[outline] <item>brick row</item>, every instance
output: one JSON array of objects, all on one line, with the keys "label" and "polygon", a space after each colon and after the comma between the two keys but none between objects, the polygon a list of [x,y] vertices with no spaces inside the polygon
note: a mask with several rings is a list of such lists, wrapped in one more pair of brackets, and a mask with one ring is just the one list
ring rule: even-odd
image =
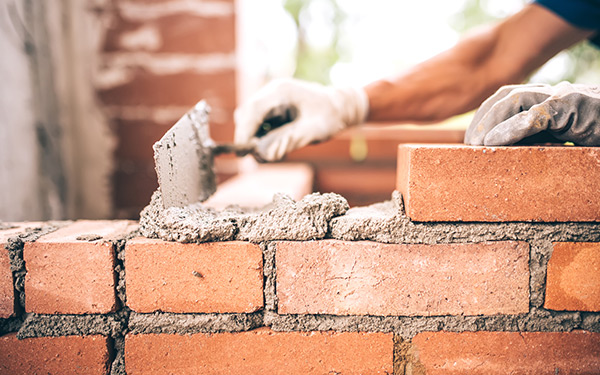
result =
[{"label": "brick row", "polygon": [[[407,244],[387,244],[365,241],[320,240],[302,242],[276,241],[277,290],[280,314],[391,315],[467,315],[516,314],[529,312],[529,247],[527,243],[510,241],[429,245]],[[185,244],[140,238],[127,241],[125,261],[128,305],[136,312],[166,311],[180,313],[249,313],[263,308],[263,283],[262,252],[257,245],[238,241],[200,244]],[[79,314],[112,312],[118,307],[115,295],[115,249],[110,241],[136,229],[138,224],[128,221],[77,221],[24,246],[23,256],[28,270],[25,279],[26,311],[43,314]],[[600,312],[600,244],[596,243],[556,242],[547,267],[545,309]],[[7,318],[14,314],[14,293],[8,251],[0,251],[0,317]],[[18,223],[15,228],[0,230],[0,243],[4,249],[8,238],[38,224]]]},{"label": "brick row", "polygon": [[142,69],[136,69],[131,72],[131,76],[122,82],[112,87],[97,90],[99,97],[105,105],[118,105],[133,106],[137,105],[150,106],[186,106],[193,107],[199,100],[204,98],[211,106],[233,111],[236,105],[235,88],[235,71],[227,70],[206,74],[200,74],[188,72],[169,74],[155,74]]},{"label": "brick row", "polygon": [[136,51],[151,51],[157,53],[183,53],[192,54],[215,53],[224,53],[235,52],[235,16],[207,17],[183,13],[166,15],[152,20],[142,21],[128,20],[122,17],[116,17],[106,32],[104,51],[109,52]]}]

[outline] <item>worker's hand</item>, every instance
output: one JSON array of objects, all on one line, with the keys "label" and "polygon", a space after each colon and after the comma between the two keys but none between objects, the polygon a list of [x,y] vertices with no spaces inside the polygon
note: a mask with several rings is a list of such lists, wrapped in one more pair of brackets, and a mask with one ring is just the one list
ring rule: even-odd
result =
[{"label": "worker's hand", "polygon": [[484,102],[477,111],[465,135],[465,144],[491,146],[510,145],[545,130],[558,140],[573,142],[578,145],[591,146],[600,146],[600,87],[563,82],[555,86],[543,85],[520,85],[504,86]]},{"label": "worker's hand", "polygon": [[[340,88],[328,87],[315,83],[306,82],[293,79],[283,79],[272,81],[259,91],[235,111],[235,144],[256,144],[255,152],[259,158],[269,161],[280,160],[286,153],[314,142],[324,141],[345,128],[364,122],[368,111],[368,99],[364,90],[355,88]],[[286,118],[290,122],[266,133],[266,135],[257,137],[257,133],[264,122],[268,122],[273,118]]]}]

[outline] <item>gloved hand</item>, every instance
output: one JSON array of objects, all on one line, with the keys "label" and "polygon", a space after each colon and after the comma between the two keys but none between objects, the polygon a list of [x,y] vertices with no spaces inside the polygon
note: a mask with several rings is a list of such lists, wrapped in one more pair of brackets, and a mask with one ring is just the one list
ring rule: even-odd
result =
[{"label": "gloved hand", "polygon": [[[363,89],[353,88],[335,88],[293,79],[282,79],[272,81],[260,90],[245,103],[236,110],[234,115],[236,127],[234,143],[239,144],[255,143],[255,152],[259,158],[269,161],[280,160],[286,153],[314,142],[324,141],[345,128],[365,122],[368,110],[368,99]],[[259,138],[255,136],[262,123],[272,117],[291,117],[291,122],[271,131]]]},{"label": "gloved hand", "polygon": [[511,145],[527,137],[546,131],[559,140],[572,142],[578,145],[589,146],[600,146],[600,87],[591,85],[571,84],[567,82],[562,82],[555,86],[533,84],[504,86],[484,102],[477,111],[465,135],[464,143],[472,145],[481,145],[492,146]]}]

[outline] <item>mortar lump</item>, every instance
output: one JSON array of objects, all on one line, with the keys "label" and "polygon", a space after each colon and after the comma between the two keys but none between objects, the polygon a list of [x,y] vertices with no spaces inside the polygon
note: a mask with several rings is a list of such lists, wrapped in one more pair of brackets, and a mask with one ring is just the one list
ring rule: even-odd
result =
[{"label": "mortar lump", "polygon": [[217,210],[206,206],[201,203],[196,203],[183,207],[171,207],[165,210],[158,189],[152,196],[150,204],[141,211],[140,218],[140,232],[146,237],[181,242],[203,242],[241,240],[255,242],[275,240],[311,240],[324,238],[328,233],[330,221],[335,217],[344,215],[349,208],[347,200],[336,193],[312,193],[297,202],[288,196],[281,194],[275,195],[272,203],[260,209],[246,209],[236,206],[230,206],[223,210]]}]

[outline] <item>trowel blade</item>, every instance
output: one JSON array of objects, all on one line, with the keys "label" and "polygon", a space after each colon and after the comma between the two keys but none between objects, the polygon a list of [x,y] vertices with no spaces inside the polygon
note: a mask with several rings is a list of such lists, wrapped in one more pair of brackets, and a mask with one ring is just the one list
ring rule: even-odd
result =
[{"label": "trowel blade", "polygon": [[181,207],[194,203],[204,201],[216,191],[216,180],[213,168],[213,149],[215,145],[209,134],[209,115],[210,109],[205,101],[200,101],[194,108],[189,111],[157,142],[153,145],[155,166],[164,207]]}]

